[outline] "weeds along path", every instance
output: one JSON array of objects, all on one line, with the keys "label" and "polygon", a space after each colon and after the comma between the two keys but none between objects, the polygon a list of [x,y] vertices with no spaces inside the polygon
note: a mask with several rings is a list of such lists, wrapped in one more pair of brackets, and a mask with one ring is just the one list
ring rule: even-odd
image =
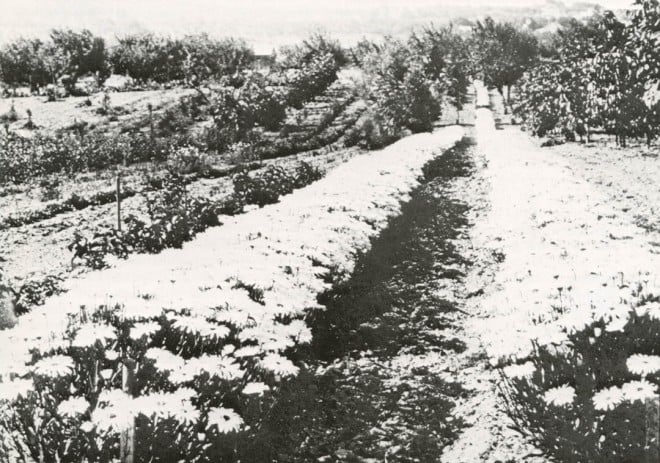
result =
[{"label": "weeds along path", "polygon": [[[497,393],[498,371],[495,366],[525,358],[531,347],[531,339],[548,340],[561,339],[560,324],[580,323],[592,306],[607,308],[619,303],[619,285],[647,281],[654,285],[660,283],[653,274],[660,266],[660,258],[653,246],[659,235],[634,225],[632,217],[620,213],[621,207],[585,179],[582,172],[549,150],[544,150],[515,126],[496,130],[493,116],[488,109],[478,109],[476,128],[477,151],[485,163],[477,176],[487,195],[482,209],[476,208],[469,215],[475,226],[470,230],[471,243],[464,251],[475,264],[465,278],[468,298],[464,310],[469,313],[462,327],[462,339],[466,346],[465,352],[456,357],[454,370],[450,371],[471,394],[455,410],[456,419],[464,420],[466,427],[456,442],[444,452],[442,460],[453,463],[522,461],[545,462],[530,445],[508,428],[510,423]],[[557,313],[564,313],[559,321]]]}]

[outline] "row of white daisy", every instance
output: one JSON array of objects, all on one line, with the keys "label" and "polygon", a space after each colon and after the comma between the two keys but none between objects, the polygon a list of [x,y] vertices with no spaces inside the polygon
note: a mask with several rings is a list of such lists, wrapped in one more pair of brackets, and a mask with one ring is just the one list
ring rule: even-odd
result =
[{"label": "row of white daisy", "polygon": [[[297,374],[297,367],[282,354],[287,348],[311,341],[311,330],[301,318],[307,310],[320,308],[316,296],[329,286],[323,279],[330,269],[347,276],[352,270],[356,253],[367,249],[371,238],[386,226],[389,218],[399,213],[400,204],[419,181],[422,166],[435,155],[453,145],[462,135],[462,129],[454,127],[407,138],[381,151],[355,158],[333,170],[323,180],[283,198],[281,202],[234,218],[223,218],[224,226],[207,230],[181,249],[166,250],[158,255],[138,255],[117,263],[110,269],[92,273],[68,282],[68,292],[49,299],[44,306],[22,317],[15,328],[0,333],[0,398],[16,397],[31,388],[29,376],[33,374],[54,377],[67,376],[73,369],[72,358],[62,355],[46,357],[35,365],[30,364],[30,349],[46,352],[61,347],[85,348],[96,345],[110,346],[118,334],[109,326],[81,322],[72,340],[65,335],[71,319],[79,316],[82,308],[119,306],[124,319],[135,321],[129,335],[134,339],[148,339],[161,328],[156,319],[166,312],[172,327],[184,333],[221,342],[232,330],[242,345],[226,344],[221,353],[187,360],[163,349],[151,349],[147,353],[158,369],[168,372],[170,381],[180,387],[202,372],[245,385],[243,393],[262,393],[268,388],[240,366],[239,359],[252,356],[259,368],[277,378]],[[122,428],[112,420],[130,419],[120,413],[122,396],[118,392],[92,412],[93,424],[98,429]],[[222,418],[230,428],[240,420],[226,410],[219,409],[208,413],[208,422],[218,422]],[[144,397],[136,397],[128,410],[150,410]],[[263,304],[255,302],[246,287],[261,289]],[[73,398],[72,410],[83,409],[79,398]],[[180,416],[197,416],[194,410],[186,408]],[[109,358],[118,354],[108,350]]]}]

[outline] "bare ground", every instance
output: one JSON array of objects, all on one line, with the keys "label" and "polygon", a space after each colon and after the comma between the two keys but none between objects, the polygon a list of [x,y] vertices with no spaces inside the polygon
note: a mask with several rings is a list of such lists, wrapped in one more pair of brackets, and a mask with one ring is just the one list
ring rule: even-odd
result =
[{"label": "bare ground", "polygon": [[[165,107],[178,101],[182,96],[192,94],[195,90],[180,89],[134,91],[127,92],[109,93],[111,107],[121,107],[126,114],[119,116],[117,121],[109,121],[108,117],[96,112],[102,105],[103,93],[97,93],[88,97],[70,97],[51,102],[47,102],[46,96],[36,96],[16,98],[0,98],[0,114],[6,114],[13,104],[18,114],[19,120],[10,125],[10,130],[17,131],[23,135],[29,135],[30,131],[22,129],[28,120],[27,111],[32,111],[32,121],[36,124],[39,131],[47,133],[70,126],[76,123],[84,122],[96,126],[118,126],[146,113],[148,104],[152,104],[155,110]],[[84,105],[87,98],[92,102],[91,106]]]}]

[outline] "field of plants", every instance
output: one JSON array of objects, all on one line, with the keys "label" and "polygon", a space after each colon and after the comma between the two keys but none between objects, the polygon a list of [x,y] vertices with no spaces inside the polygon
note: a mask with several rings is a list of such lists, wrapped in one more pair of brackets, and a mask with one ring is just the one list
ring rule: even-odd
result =
[{"label": "field of plants", "polygon": [[660,7],[658,0],[638,0],[627,13],[596,10],[591,17],[563,20],[554,31],[537,34],[523,22],[475,21],[467,28],[426,26],[404,36],[361,41],[349,48],[320,33],[267,57],[258,57],[243,40],[196,35],[174,38],[148,34],[127,35],[110,45],[89,31],[53,30],[48,40],[21,38],[0,47],[0,76],[6,97],[0,100],[0,419],[0,462],[437,462],[651,462],[660,459],[660,249],[658,161]]}]

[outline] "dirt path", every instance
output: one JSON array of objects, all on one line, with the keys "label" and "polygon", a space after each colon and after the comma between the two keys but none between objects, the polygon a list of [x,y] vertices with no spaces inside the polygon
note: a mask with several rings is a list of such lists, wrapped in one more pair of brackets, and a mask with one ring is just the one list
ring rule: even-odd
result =
[{"label": "dirt path", "polygon": [[[447,375],[456,377],[466,389],[474,391],[455,410],[456,417],[465,421],[468,425],[462,434],[442,456],[442,461],[454,463],[477,462],[547,461],[510,429],[496,389],[498,373],[494,366],[527,355],[531,338],[550,339],[560,335],[559,325],[549,320],[553,305],[563,307],[571,314],[583,313],[591,304],[613,306],[618,303],[617,286],[622,281],[648,280],[657,286],[659,282],[650,273],[660,267],[660,257],[657,250],[658,235],[635,225],[633,216],[621,213],[621,205],[612,200],[611,196],[585,179],[582,172],[567,159],[542,148],[514,126],[496,130],[492,113],[486,109],[478,109],[476,128],[477,150],[484,160],[473,182],[478,188],[466,191],[466,197],[474,196],[471,217],[473,223],[469,242],[463,242],[464,254],[471,254],[475,264],[466,278],[466,303],[463,309],[469,314],[456,336],[465,343],[467,349],[447,363]],[[534,326],[533,318],[547,323]]]}]

